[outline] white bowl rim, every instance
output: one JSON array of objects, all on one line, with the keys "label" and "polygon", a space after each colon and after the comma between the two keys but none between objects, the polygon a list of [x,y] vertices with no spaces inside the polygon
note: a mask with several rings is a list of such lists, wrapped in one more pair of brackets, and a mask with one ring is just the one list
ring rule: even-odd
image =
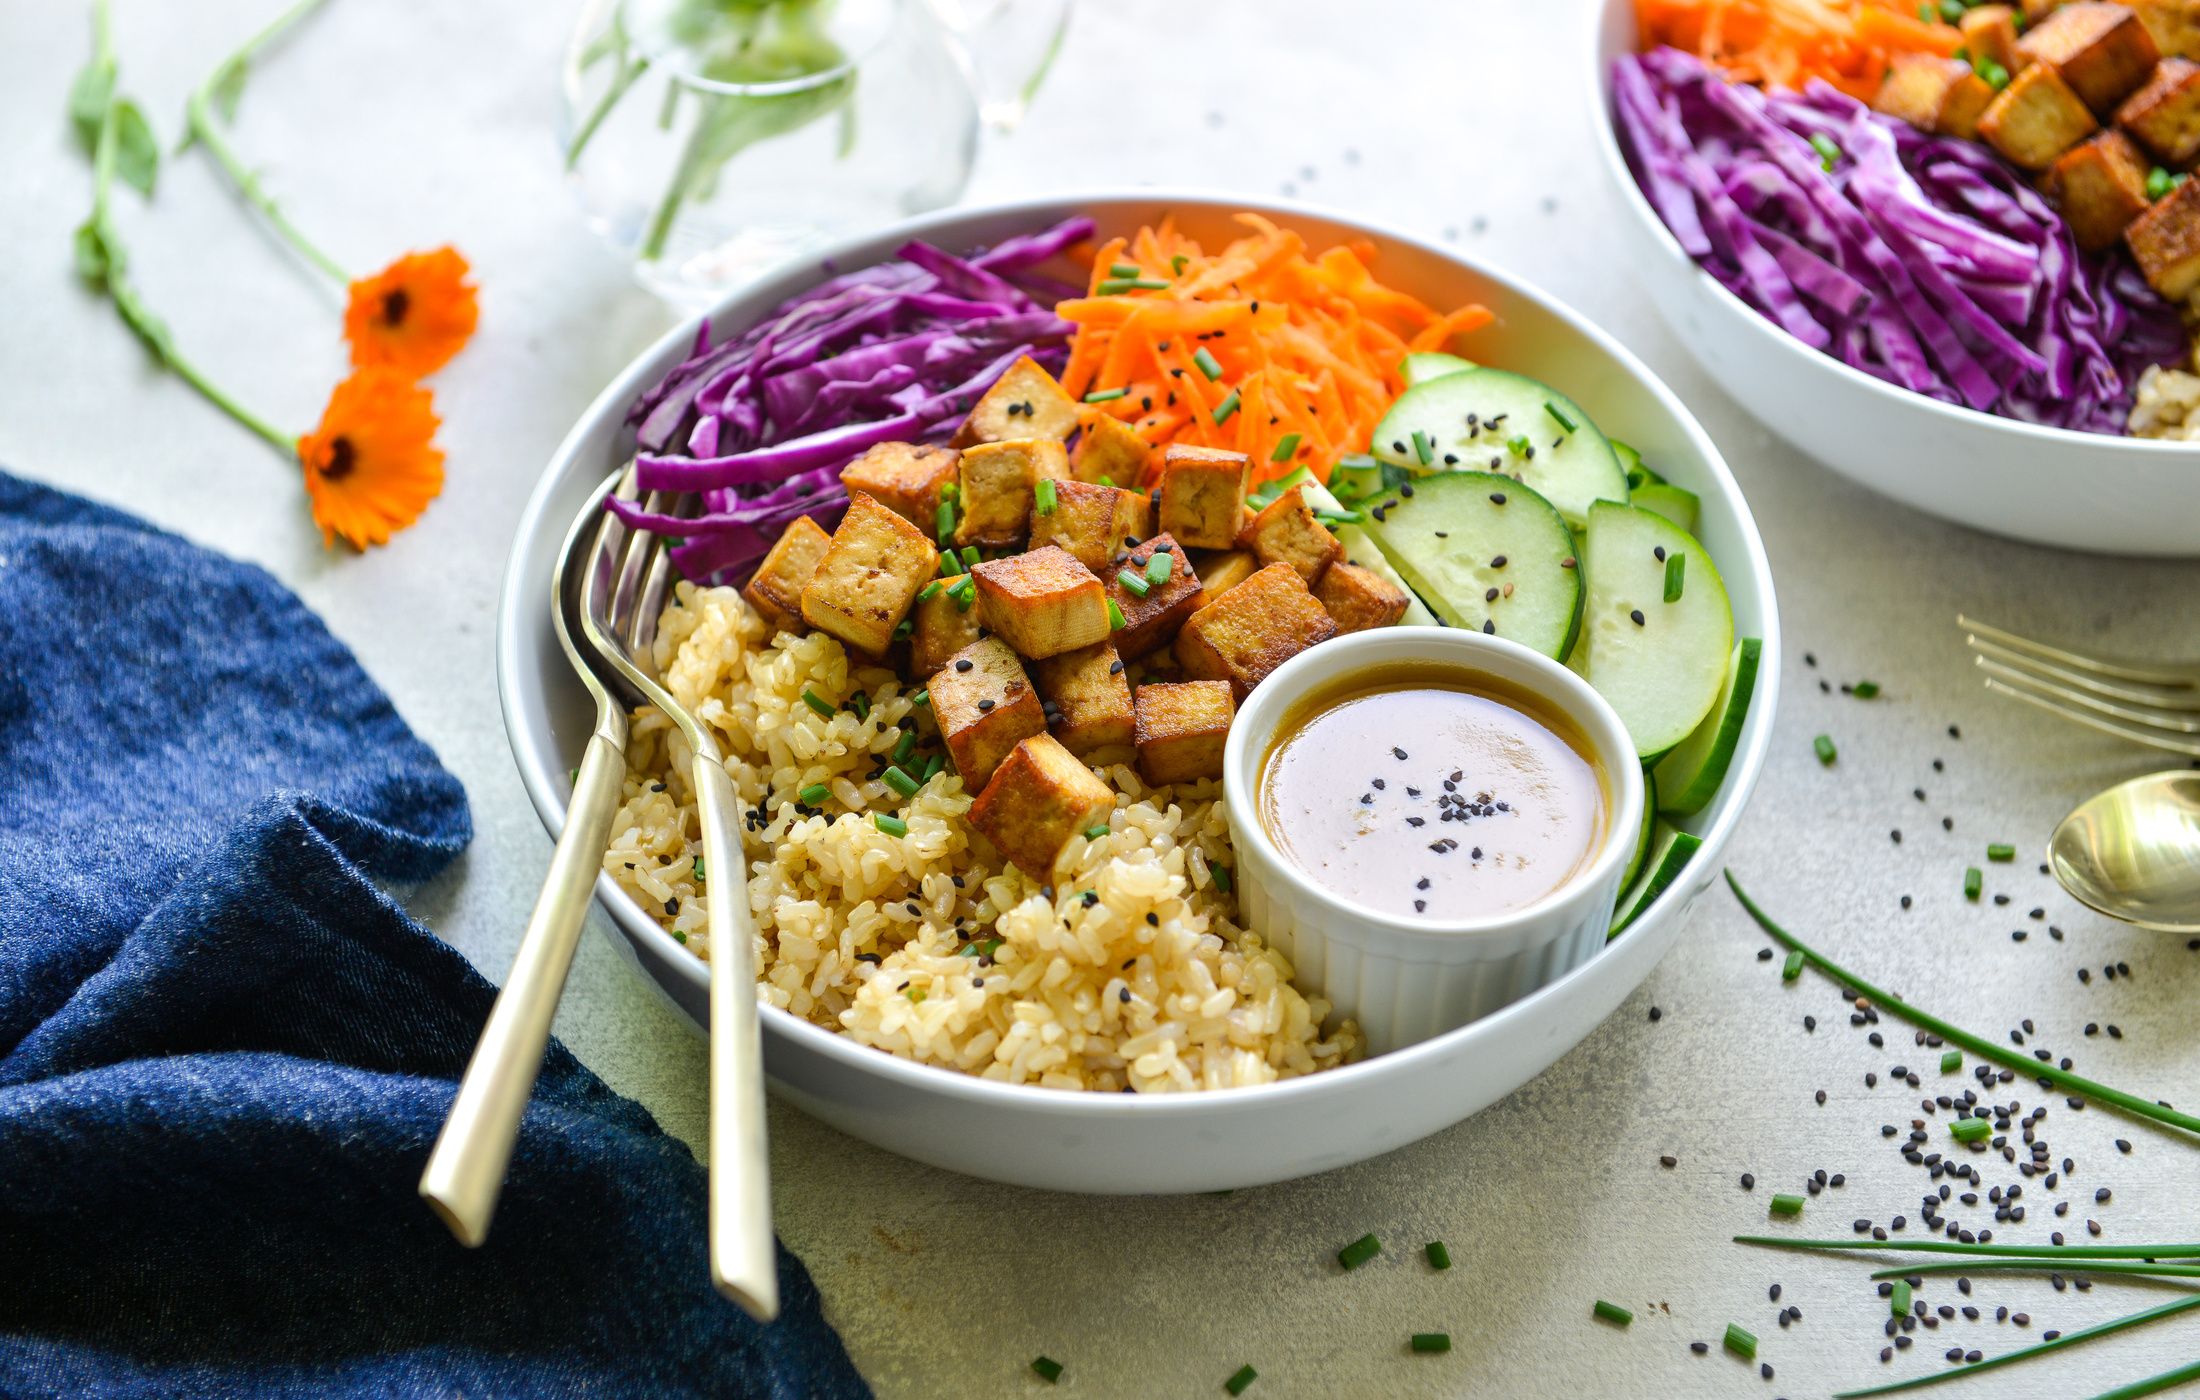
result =
[{"label": "white bowl rim", "polygon": [[[1688,439],[1733,510],[1746,556],[1742,561],[1762,603],[1772,688],[1756,703],[1767,706],[1767,718],[1729,771],[1729,781],[1743,783],[1743,800],[1729,803],[1702,836],[1704,845],[1719,849],[1741,817],[1772,742],[1778,655],[1777,599],[1763,540],[1743,494],[1713,440],[1672,390],[1629,350],[1582,314],[1512,275],[1365,216],[1311,202],[1226,194],[1172,186],[1121,186],[1077,190],[940,210],[849,238],[805,261],[812,266],[850,261],[858,247],[892,236],[912,239],[979,220],[1020,217],[1038,225],[1078,215],[1094,204],[1179,205],[1332,222],[1464,268],[1557,320],[1585,338],[1660,403]],[[1608,946],[1564,976],[1487,1016],[1408,1046],[1308,1075],[1224,1090],[1166,1094],[1099,1094],[1004,1083],[896,1056],[766,1004],[760,1008],[766,1028],[839,1065],[912,1091],[1064,1118],[1144,1115],[1194,1117],[1255,1110],[1268,1103],[1327,1093],[1439,1060],[1452,1037],[1503,1032],[1508,1023],[1529,1021],[1546,1000],[1561,996],[1615,952]],[[584,410],[539,475],[515,530],[516,542],[539,534],[563,466],[608,416],[623,422],[626,409],[657,374],[657,362],[694,342],[699,322],[716,320],[755,292],[754,286],[730,292],[704,311],[684,319],[636,357]],[[522,577],[524,551],[514,546],[500,596],[496,648],[500,707],[527,795],[553,836],[562,830],[566,804],[554,789],[552,768],[519,750],[525,728],[512,687],[520,681],[516,619],[523,598],[531,608],[547,596],[551,580]],[[708,986],[708,968],[676,943],[604,874],[595,897],[631,937],[636,926],[668,965],[680,967],[700,989]],[[1659,901],[1677,899],[1684,886],[1677,882]],[[621,903],[638,917],[630,924],[618,916]],[[548,522],[561,536],[568,521]]]},{"label": "white bowl rim", "polygon": [[[1514,640],[1469,629],[1420,625],[1361,630],[1299,653],[1267,677],[1233,723],[1226,742],[1224,773],[1255,772],[1252,786],[1226,783],[1225,796],[1234,842],[1253,845],[1276,879],[1289,886],[1293,897],[1336,921],[1328,938],[1357,948],[1365,940],[1353,930],[1370,927],[1405,951],[1402,956],[1472,938],[1519,933],[1525,927],[1558,919],[1572,925],[1584,919],[1581,909],[1631,855],[1642,823],[1643,771],[1623,723],[1608,702],[1571,669]],[[1449,654],[1430,659],[1472,674],[1482,653],[1499,655],[1537,676],[1536,694],[1580,726],[1597,750],[1596,764],[1611,771],[1611,813],[1594,858],[1530,903],[1492,915],[1450,923],[1410,919],[1353,900],[1315,881],[1270,835],[1261,817],[1257,791],[1267,755],[1249,756],[1246,751],[1256,742],[1266,748],[1275,727],[1244,723],[1246,713],[1255,703],[1270,709],[1292,705],[1308,691],[1333,683],[1356,665],[1356,653],[1421,637]]]},{"label": "white bowl rim", "polygon": [[1590,80],[1595,94],[1599,150],[1631,213],[1647,227],[1665,254],[1687,268],[1727,310],[1749,322],[1759,333],[1760,343],[1774,344],[1876,395],[1891,406],[1936,414],[1957,427],[2004,432],[2045,445],[2067,449],[2077,445],[2111,455],[2152,456],[2192,455],[2194,448],[2190,442],[2089,432],[2032,423],[1942,401],[1898,387],[1805,344],[1785,332],[1708,273],[1689,256],[1647,200],[1621,148],[1612,115],[1608,61],[1602,49],[1606,17],[1614,7],[1634,8],[1635,0],[1607,0],[1603,6],[1590,9]]}]

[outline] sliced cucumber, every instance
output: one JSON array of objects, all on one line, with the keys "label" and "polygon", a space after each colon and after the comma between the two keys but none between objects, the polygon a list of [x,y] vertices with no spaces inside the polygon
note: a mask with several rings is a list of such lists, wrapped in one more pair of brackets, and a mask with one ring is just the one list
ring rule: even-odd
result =
[{"label": "sliced cucumber", "polygon": [[1661,819],[1656,822],[1649,855],[1640,874],[1618,901],[1607,939],[1615,938],[1673,884],[1702,843],[1699,837],[1673,827]]},{"label": "sliced cucumber", "polygon": [[1645,464],[1638,450],[1617,439],[1611,439],[1611,444],[1623,470],[1631,492],[1647,484],[1662,484],[1666,479]]},{"label": "sliced cucumber", "polygon": [[1582,409],[1553,388],[1512,372],[1479,367],[1449,374],[1408,389],[1394,403],[1373,434],[1372,453],[1383,461],[1416,470],[1487,470],[1509,475],[1534,488],[1576,527],[1585,521],[1590,504],[1600,499],[1627,501],[1627,479],[1614,450]]},{"label": "sliced cucumber", "polygon": [[[1711,710],[1727,677],[1734,638],[1728,599],[1716,567],[1695,539],[1660,515],[1637,507],[1598,501],[1590,510],[1585,560],[1589,576],[1583,629],[1591,651],[1586,676],[1624,721],[1641,757],[1661,754],[1690,736]],[[1682,592],[1673,602],[1664,601],[1670,560],[1674,554],[1685,555]]]},{"label": "sliced cucumber", "polygon": [[1329,489],[1339,500],[1350,503],[1385,489],[1394,489],[1405,477],[1403,470],[1380,462],[1371,456],[1355,456],[1342,457],[1333,468],[1329,482]]},{"label": "sliced cucumber", "polygon": [[1650,845],[1658,807],[1657,786],[1652,773],[1644,771],[1644,804],[1634,850],[1620,883],[1622,891],[1629,888],[1644,864]]},{"label": "sliced cucumber", "polygon": [[1656,766],[1660,810],[1673,815],[1689,815],[1702,809],[1718,791],[1728,771],[1754,692],[1762,644],[1758,638],[1742,638],[1735,643],[1724,685],[1703,723]]},{"label": "sliced cucumber", "polygon": [[1421,352],[1406,355],[1399,366],[1409,388],[1451,374],[1476,368],[1474,363],[1457,356],[1438,352]]},{"label": "sliced cucumber", "polygon": [[1474,629],[1513,640],[1558,660],[1568,654],[1578,630],[1584,590],[1573,537],[1555,507],[1511,478],[1462,470],[1417,480],[1412,497],[1390,496],[1367,508],[1366,530],[1413,592],[1419,595],[1446,625]]},{"label": "sliced cucumber", "polygon": [[1629,503],[1656,512],[1691,534],[1695,532],[1700,512],[1700,500],[1694,493],[1662,481],[1648,482],[1632,490]]},{"label": "sliced cucumber", "polygon": [[1332,531],[1344,547],[1347,560],[1370,570],[1407,593],[1409,604],[1398,625],[1415,625],[1438,626],[1443,625],[1395,568],[1382,550],[1360,525],[1343,525]]}]

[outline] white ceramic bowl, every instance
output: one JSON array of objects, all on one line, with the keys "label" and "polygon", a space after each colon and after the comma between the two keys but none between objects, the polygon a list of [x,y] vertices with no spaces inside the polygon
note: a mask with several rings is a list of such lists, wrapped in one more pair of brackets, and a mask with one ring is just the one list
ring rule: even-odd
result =
[{"label": "white ceramic bowl", "polygon": [[[1428,1040],[1489,1014],[1574,970],[1604,946],[1625,869],[1641,828],[1644,783],[1631,738],[1613,708],[1575,672],[1515,642],[1473,631],[1437,627],[1394,627],[1351,634],[1302,652],[1267,677],[1240,708],[1231,727],[1224,760],[1226,808],[1237,858],[1236,880],[1245,921],[1292,961],[1298,985],[1326,996],[1338,1012],[1356,1019],[1375,1054]],[[1365,668],[1412,661],[1437,662],[1504,681],[1544,700],[1578,726],[1611,783],[1610,819],[1601,848],[1574,878],[1523,909],[1439,927],[1370,910],[1317,884],[1275,844],[1259,816],[1261,773],[1281,721],[1304,698]]]},{"label": "white ceramic bowl", "polygon": [[[1371,1158],[1456,1122],[1518,1088],[1580,1041],[1637,986],[1678,937],[1687,908],[1709,883],[1763,764],[1773,721],[1781,657],[1773,585],[1755,522],[1714,445],[1677,399],[1631,354],[1583,317],[1517,282],[1408,235],[1299,206],[1139,189],[1057,197],[932,214],[846,244],[832,254],[842,269],[882,259],[912,235],[960,249],[1086,213],[1107,233],[1172,214],[1190,235],[1217,245],[1233,233],[1232,212],[1249,207],[1297,228],[1317,243],[1369,236],[1383,249],[1378,268],[1387,281],[1439,305],[1479,299],[1500,317],[1474,339],[1475,357],[1551,381],[1703,502],[1699,536],[1721,566],[1740,633],[1764,638],[1759,690],[1730,777],[1716,800],[1688,823],[1705,845],[1684,876],[1619,939],[1576,970],[1484,1019],[1430,1040],[1326,1073],[1265,1086],[1185,1095],[1092,1095],[1004,1085],[892,1057],[768,1007],[763,1018],[768,1070],[780,1095],[848,1133],[926,1163],[1016,1184],[1095,1193],[1188,1192],[1243,1187],[1305,1175]],[[502,710],[525,789],[552,834],[561,828],[572,768],[594,722],[585,691],[567,670],[550,628],[550,582],[561,537],[579,503],[632,448],[623,420],[633,399],[685,356],[696,334],[692,323],[673,330],[603,390],[557,450],[522,513],[499,606],[497,659]],[[623,954],[697,1025],[706,1023],[707,971],[607,878],[597,886]],[[789,268],[722,302],[709,319],[727,333],[821,276],[806,266]]]},{"label": "white ceramic bowl", "polygon": [[2200,445],[2107,436],[2036,426],[1949,405],[1896,388],[1793,339],[1697,267],[1673,237],[1636,185],[1611,120],[1609,64],[1637,44],[1634,0],[1603,0],[1584,44],[1601,160],[1623,211],[1613,227],[1613,255],[1634,270],[1668,325],[1730,396],[1795,448],[1876,492],[1953,522],[2036,543],[2116,555],[2200,556]]}]

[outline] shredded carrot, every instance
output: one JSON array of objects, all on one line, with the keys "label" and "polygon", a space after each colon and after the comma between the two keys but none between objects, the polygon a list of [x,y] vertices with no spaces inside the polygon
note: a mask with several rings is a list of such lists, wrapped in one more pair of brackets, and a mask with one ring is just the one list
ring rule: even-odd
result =
[{"label": "shredded carrot", "polygon": [[[1325,482],[1339,454],[1366,449],[1373,428],[1404,387],[1401,360],[1413,351],[1438,350],[1495,319],[1475,303],[1442,312],[1376,279],[1376,248],[1362,239],[1310,255],[1301,235],[1248,212],[1237,217],[1251,232],[1211,255],[1166,220],[1098,249],[1086,296],[1062,301],[1056,312],[1079,327],[1061,383],[1073,397],[1120,388],[1126,393],[1087,410],[1116,415],[1152,446],[1176,442],[1247,452],[1256,482],[1274,479],[1304,465]],[[1167,288],[1102,289],[1125,260],[1137,264],[1140,281],[1167,281]],[[1272,459],[1290,437],[1297,445],[1281,462]]]},{"label": "shredded carrot", "polygon": [[1893,57],[1916,51],[1950,56],[1963,44],[1956,26],[1922,17],[1915,5],[1869,0],[1636,0],[1642,46],[1672,45],[1716,66],[1735,81],[1799,90],[1815,77],[1865,101],[1875,95]]}]

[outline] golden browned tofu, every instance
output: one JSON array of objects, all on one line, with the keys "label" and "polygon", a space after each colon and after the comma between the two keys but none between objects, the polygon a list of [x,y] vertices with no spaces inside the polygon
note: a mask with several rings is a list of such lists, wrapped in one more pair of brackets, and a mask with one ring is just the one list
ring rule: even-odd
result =
[{"label": "golden browned tofu", "polygon": [[984,787],[996,768],[1022,740],[1045,731],[1041,702],[1018,657],[1000,639],[987,637],[963,648],[932,676],[927,687],[935,721],[966,789],[975,792]]},{"label": "golden browned tofu", "polygon": [[[1121,657],[1137,660],[1169,644],[1185,621],[1203,605],[1206,595],[1196,572],[1186,562],[1183,549],[1168,533],[1162,533],[1130,550],[1120,566],[1109,571],[1105,579],[1108,597],[1123,617],[1123,626],[1115,631],[1113,641]],[[1173,558],[1167,578],[1156,584],[1148,571],[1156,554]],[[1122,580],[1126,572],[1146,584],[1143,596]]]},{"label": "golden browned tofu", "polygon": [[1105,641],[1036,662],[1034,670],[1050,732],[1071,752],[1082,756],[1104,750],[1127,748],[1134,740],[1134,717],[1132,697],[1123,662],[1112,644]]},{"label": "golden browned tofu", "polygon": [[2200,287],[2200,178],[2189,179],[2133,222],[2125,232],[2125,240],[2143,274],[2158,293],[2172,302],[2182,301]]},{"label": "golden browned tofu", "polygon": [[2161,55],[2200,60],[2200,0],[2130,0],[2130,5],[2152,36]]},{"label": "golden browned tofu", "polygon": [[1964,39],[1964,48],[1971,56],[1975,66],[1983,68],[1986,63],[1998,64],[2013,76],[2030,62],[2029,56],[2022,53],[2018,46],[2017,11],[2009,4],[1980,4],[1966,10],[1958,24]]},{"label": "golden browned tofu", "polygon": [[942,585],[935,591],[929,582],[921,589],[913,610],[909,674],[927,677],[949,663],[957,653],[982,636],[973,587],[967,590],[962,587],[969,575],[960,575],[933,581]]},{"label": "golden browned tofu", "polygon": [[2115,245],[2128,225],[2148,208],[2146,188],[2148,168],[2135,145],[2122,131],[2104,130],[2060,158],[2041,181],[2042,191],[2061,211],[2077,243],[2089,252],[2098,252]]},{"label": "golden browned tofu", "polygon": [[1109,786],[1051,736],[1041,734],[1019,742],[969,808],[970,820],[1012,863],[1039,882],[1048,883],[1064,846],[1091,828],[1106,824],[1115,799]]},{"label": "golden browned tofu", "polygon": [[1185,675],[1196,679],[1227,680],[1239,701],[1289,657],[1336,634],[1338,627],[1292,567],[1271,563],[1192,614],[1177,634],[1173,653]]},{"label": "golden browned tofu", "polygon": [[802,626],[801,595],[831,545],[831,536],[806,514],[791,521],[761,563],[741,593],[775,631],[796,631]]},{"label": "golden browned tofu", "polygon": [[2162,60],[2149,80],[2119,107],[2115,118],[2119,127],[2164,166],[2176,170],[2188,167],[2200,158],[2200,64],[2174,57]]},{"label": "golden browned tofu", "polygon": [[1073,481],[1060,481],[1054,487],[1054,510],[1041,512],[1036,501],[1029,534],[1033,546],[1050,543],[1060,547],[1101,577],[1113,568],[1115,558],[1151,532],[1152,505],[1145,493]]},{"label": "golden browned tofu", "polygon": [[1402,617],[1410,602],[1404,590],[1369,569],[1340,560],[1331,566],[1314,588],[1314,595],[1335,623],[1340,634],[1392,625]]},{"label": "golden browned tofu", "polygon": [[1000,637],[1022,656],[1037,660],[1105,640],[1111,631],[1104,589],[1097,576],[1060,547],[1049,545],[1016,555],[975,565],[980,624]]},{"label": "golden browned tofu", "polygon": [[1159,785],[1222,777],[1224,750],[1235,707],[1231,685],[1222,680],[1198,680],[1171,684],[1154,683],[1141,686],[1135,694],[1135,735],[1138,771],[1148,783]]},{"label": "golden browned tofu", "polygon": [[1920,130],[1969,138],[1975,134],[1979,118],[1993,98],[1993,91],[1965,62],[1924,53],[1905,53],[1894,56],[1872,105],[1878,111],[1905,121]]},{"label": "golden browned tofu", "polygon": [[1078,407],[1049,372],[1026,356],[1012,365],[974,407],[950,442],[953,448],[962,449],[978,443],[1034,438],[1065,441],[1078,426]]},{"label": "golden browned tofu", "polygon": [[930,536],[936,531],[939,505],[944,487],[958,479],[958,455],[953,449],[927,444],[886,443],[873,446],[841,471],[841,483],[852,494],[858,490],[867,493]]},{"label": "golden browned tofu", "polygon": [[1239,547],[1251,550],[1261,565],[1282,562],[1292,566],[1311,588],[1331,564],[1344,556],[1344,547],[1333,534],[1316,519],[1311,508],[1305,503],[1303,487],[1293,487],[1251,518],[1238,538]]},{"label": "golden browned tofu", "polygon": [[1164,453],[1160,478],[1157,518],[1158,528],[1188,547],[1216,549],[1233,548],[1243,523],[1249,476],[1249,459],[1242,453],[1171,444]]},{"label": "golden browned tofu", "polygon": [[1978,122],[1978,134],[2011,161],[2030,170],[2041,171],[2098,128],[2091,111],[2048,62],[2035,62],[2015,77],[1995,98]]},{"label": "golden browned tofu", "polygon": [[2106,118],[2153,73],[2160,56],[2153,38],[2137,14],[2127,5],[2089,1],[2062,5],[2022,35],[2017,48],[2037,64],[2053,65],[2067,85],[2093,113]]},{"label": "golden browned tofu", "polygon": [[1210,596],[1218,595],[1246,579],[1261,566],[1249,551],[1233,549],[1219,552],[1200,552],[1195,555],[1195,565],[1203,586]]},{"label": "golden browned tofu", "polygon": [[2020,6],[2025,25],[2033,25],[2042,20],[2065,0],[2020,0]]},{"label": "golden browned tofu", "polygon": [[1083,427],[1072,461],[1072,473],[1079,482],[1134,487],[1141,481],[1151,449],[1127,423],[1103,413],[1089,412],[1083,418]]},{"label": "golden browned tofu", "polygon": [[823,557],[800,595],[801,614],[810,626],[873,658],[884,654],[920,588],[933,576],[939,557],[930,540],[911,523],[867,495],[855,494]]},{"label": "golden browned tofu", "polygon": [[1021,540],[1029,527],[1035,483],[1042,478],[1064,478],[1068,472],[1066,451],[1060,441],[1046,437],[988,442],[964,450],[959,457],[958,519],[955,543],[1005,549]]}]

